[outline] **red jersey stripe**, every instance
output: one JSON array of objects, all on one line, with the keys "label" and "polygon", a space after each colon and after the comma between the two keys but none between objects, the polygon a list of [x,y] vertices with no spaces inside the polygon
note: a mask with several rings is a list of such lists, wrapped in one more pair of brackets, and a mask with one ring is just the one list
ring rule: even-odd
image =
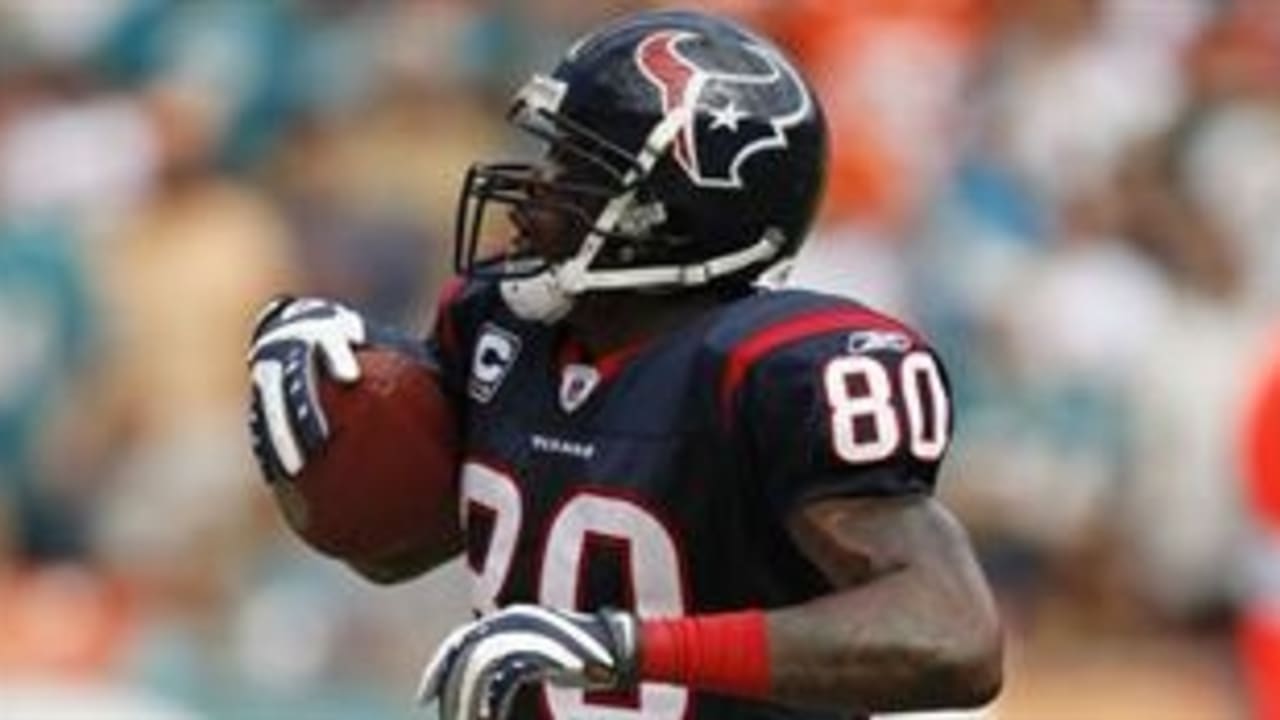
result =
[{"label": "red jersey stripe", "polygon": [[754,363],[780,347],[830,332],[866,330],[888,330],[902,332],[918,342],[918,335],[908,327],[879,313],[863,308],[828,308],[792,317],[760,330],[742,341],[731,350],[720,385],[720,407],[727,426],[731,415],[733,399]]},{"label": "red jersey stripe", "polygon": [[459,341],[454,321],[452,316],[451,307],[460,296],[465,285],[465,281],[461,277],[455,276],[446,281],[440,293],[436,311],[436,319],[434,332],[443,351],[456,360],[459,360]]}]

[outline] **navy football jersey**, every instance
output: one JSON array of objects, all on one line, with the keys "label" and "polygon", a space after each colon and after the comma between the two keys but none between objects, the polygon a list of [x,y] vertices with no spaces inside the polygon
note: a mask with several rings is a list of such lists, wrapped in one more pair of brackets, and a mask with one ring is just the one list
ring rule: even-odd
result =
[{"label": "navy football jersey", "polygon": [[[517,602],[588,611],[607,606],[632,609],[642,617],[689,615],[754,607],[773,608],[803,602],[831,590],[825,578],[798,551],[784,526],[789,510],[811,499],[835,496],[889,496],[930,493],[951,432],[947,384],[937,357],[910,328],[853,302],[805,291],[772,291],[731,302],[647,343],[588,363],[561,328],[520,320],[507,310],[494,284],[474,282],[458,288],[443,301],[433,340],[449,392],[458,401],[466,432],[462,499],[474,608],[482,613]],[[838,716],[753,703],[648,682],[622,697],[547,686],[524,693],[516,717],[737,720],[826,719]]]}]

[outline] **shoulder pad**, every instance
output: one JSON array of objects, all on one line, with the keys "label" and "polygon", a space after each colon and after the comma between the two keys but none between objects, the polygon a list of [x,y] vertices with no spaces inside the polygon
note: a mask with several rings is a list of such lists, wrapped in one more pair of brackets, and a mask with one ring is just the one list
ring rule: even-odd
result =
[{"label": "shoulder pad", "polygon": [[731,306],[707,334],[706,347],[716,358],[719,367],[718,388],[719,405],[722,413],[730,413],[737,392],[753,367],[787,349],[817,338],[845,336],[839,340],[847,352],[854,353],[896,349],[901,352],[926,345],[919,333],[900,321],[851,300],[800,290],[785,290],[758,294]]}]

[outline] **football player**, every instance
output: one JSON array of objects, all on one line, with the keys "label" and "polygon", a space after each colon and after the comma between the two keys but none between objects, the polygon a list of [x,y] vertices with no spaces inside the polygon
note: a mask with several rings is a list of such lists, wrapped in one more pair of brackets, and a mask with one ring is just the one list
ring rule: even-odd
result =
[{"label": "football player", "polygon": [[[849,718],[874,712],[982,705],[1000,687],[1002,639],[994,604],[963,530],[932,494],[953,426],[947,379],[937,354],[914,329],[857,303],[776,286],[807,232],[821,194],[827,149],[822,108],[792,63],[771,43],[728,21],[685,11],[628,16],[580,39],[550,75],[535,75],[517,95],[510,118],[548,145],[543,162],[475,165],[465,179],[457,226],[456,259],[462,280],[445,293],[433,333],[414,351],[438,369],[457,406],[466,443],[460,481],[475,618],[448,636],[424,670],[420,695],[445,718],[736,719]],[[261,324],[255,348],[255,432],[266,472],[287,482],[325,442],[310,362],[288,362],[318,351],[341,380],[357,375],[351,345],[397,341],[339,304],[310,299],[274,304]],[[490,218],[514,226],[513,239],[494,246]],[[419,569],[411,564],[370,574],[410,577]]]}]

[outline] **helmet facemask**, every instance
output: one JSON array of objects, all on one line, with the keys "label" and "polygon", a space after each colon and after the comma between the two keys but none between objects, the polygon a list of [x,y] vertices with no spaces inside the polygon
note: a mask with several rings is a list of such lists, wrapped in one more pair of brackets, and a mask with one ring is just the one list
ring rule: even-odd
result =
[{"label": "helmet facemask", "polygon": [[[476,164],[468,172],[460,195],[455,232],[455,270],[464,275],[501,279],[505,295],[520,294],[522,281],[556,285],[557,293],[569,298],[586,288],[579,278],[596,260],[625,264],[657,242],[654,229],[666,219],[660,203],[644,203],[643,182],[659,153],[645,152],[639,159],[554,109],[563,90],[558,80],[536,75],[519,94],[509,116],[514,124],[547,144],[547,163]],[[484,232],[494,213],[493,205],[502,206],[512,237],[497,238]],[[566,311],[559,308],[551,312],[532,311],[533,319],[555,320]],[[502,243],[498,252],[482,254],[483,245],[496,241]]]},{"label": "helmet facemask", "polygon": [[615,193],[611,188],[593,183],[582,183],[564,179],[556,170],[532,163],[504,163],[500,164],[477,164],[468,171],[459,204],[455,243],[455,269],[471,276],[504,279],[528,278],[546,270],[554,263],[568,259],[593,225],[595,208],[601,207]]}]

